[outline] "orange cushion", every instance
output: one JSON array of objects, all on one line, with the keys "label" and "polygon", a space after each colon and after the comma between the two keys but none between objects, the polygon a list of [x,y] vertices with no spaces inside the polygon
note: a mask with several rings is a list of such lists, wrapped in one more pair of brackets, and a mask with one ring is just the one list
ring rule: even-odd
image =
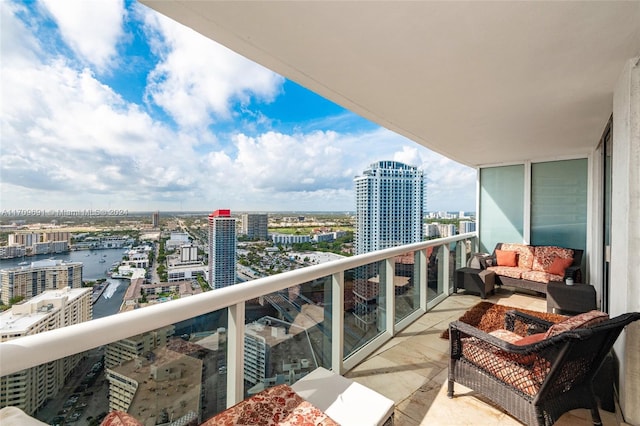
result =
[{"label": "orange cushion", "polygon": [[517,252],[514,251],[496,250],[496,257],[498,266],[508,266],[513,267],[517,266]]},{"label": "orange cushion", "polygon": [[539,341],[544,340],[546,333],[537,333],[525,337],[514,342],[513,343],[513,344],[518,345],[527,345],[539,342]]},{"label": "orange cushion", "polygon": [[551,264],[547,272],[554,275],[559,275],[564,277],[564,271],[573,263],[573,259],[567,259],[560,257],[556,257]]}]

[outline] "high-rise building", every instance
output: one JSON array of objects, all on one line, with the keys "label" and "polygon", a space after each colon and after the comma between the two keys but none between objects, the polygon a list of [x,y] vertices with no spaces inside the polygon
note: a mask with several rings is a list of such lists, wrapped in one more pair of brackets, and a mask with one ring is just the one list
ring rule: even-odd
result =
[{"label": "high-rise building", "polygon": [[[15,305],[0,315],[0,341],[3,342],[24,336],[31,335],[87,321],[92,320],[91,288],[71,289],[67,287],[60,290],[46,291],[24,303]],[[60,359],[12,374],[0,377],[0,407],[9,406],[16,406],[31,415],[48,400],[55,397],[64,385],[66,379],[82,358],[84,354],[76,354],[71,356]]]},{"label": "high-rise building", "polygon": [[242,219],[241,232],[249,238],[251,239],[264,240],[268,239],[268,214],[243,214]]},{"label": "high-rise building", "polygon": [[217,210],[208,216],[209,226],[209,285],[216,289],[225,287],[236,284],[236,219],[231,217],[230,210]]},{"label": "high-rise building", "polygon": [[64,262],[61,260],[42,260],[40,261],[32,262],[30,267],[18,267],[0,270],[1,299],[4,304],[9,304],[11,299],[18,297],[28,299],[48,290],[62,289],[66,287],[75,288],[82,288],[82,278],[83,264],[80,262]]},{"label": "high-rise building", "polygon": [[[424,174],[418,168],[394,161],[381,161],[371,165],[362,175],[355,178],[356,200],[356,222],[355,243],[356,255],[369,252],[422,241],[424,237],[423,216],[424,218],[425,191]],[[376,264],[357,269],[353,287],[356,323],[358,327],[367,330],[377,321],[377,299],[381,285]]]},{"label": "high-rise building", "polygon": [[373,251],[421,241],[423,240],[423,222],[425,199],[425,188],[423,172],[415,167],[394,161],[381,161],[371,165],[362,175],[355,178],[356,196],[356,233],[355,238],[356,254],[361,254]]},{"label": "high-rise building", "polygon": [[159,227],[159,211],[156,211],[152,213],[152,226],[155,228]]}]

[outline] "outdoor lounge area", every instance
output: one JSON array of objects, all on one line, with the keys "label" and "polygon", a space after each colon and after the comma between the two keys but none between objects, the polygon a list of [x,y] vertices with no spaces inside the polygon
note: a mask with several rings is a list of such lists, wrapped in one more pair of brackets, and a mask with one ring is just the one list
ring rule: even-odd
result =
[{"label": "outdoor lounge area", "polygon": [[[479,302],[478,296],[459,293],[450,297],[398,335],[361,364],[345,375],[394,400],[395,404],[395,424],[411,426],[420,425],[460,425],[467,424],[498,425],[521,425],[522,423],[478,393],[459,384],[455,383],[455,397],[451,400],[447,395],[449,341],[441,338],[441,333],[467,310]],[[514,292],[508,289],[501,289],[494,295],[488,297],[488,302],[529,310],[545,312],[546,306],[543,298]],[[555,424],[560,426],[591,425],[591,415],[588,409],[575,409],[561,416]],[[602,425],[609,426],[624,424],[616,413],[599,409]]]}]

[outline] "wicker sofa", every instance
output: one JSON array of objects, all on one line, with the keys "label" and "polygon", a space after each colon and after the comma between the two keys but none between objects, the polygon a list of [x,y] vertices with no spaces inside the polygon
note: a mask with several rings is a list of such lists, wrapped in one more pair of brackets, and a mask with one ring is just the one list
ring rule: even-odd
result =
[{"label": "wicker sofa", "polygon": [[[584,250],[558,247],[554,246],[536,246],[512,243],[498,243],[492,254],[484,259],[482,263],[486,269],[495,273],[495,280],[496,284],[531,290],[541,293],[547,294],[546,286],[551,281],[564,281],[569,277],[573,279],[574,283],[582,283],[581,264]],[[508,257],[506,263],[502,258]]]},{"label": "wicker sofa", "polygon": [[556,325],[517,311],[508,311],[505,320],[505,329],[486,333],[470,325],[457,321],[450,324],[450,355],[448,381],[448,397],[454,398],[454,382],[468,387],[491,400],[520,421],[528,425],[551,425],[564,413],[577,408],[590,408],[594,425],[602,425],[593,388],[594,377],[624,327],[634,321],[640,320],[640,313],[629,313],[610,319],[603,313],[592,311],[572,317]]}]

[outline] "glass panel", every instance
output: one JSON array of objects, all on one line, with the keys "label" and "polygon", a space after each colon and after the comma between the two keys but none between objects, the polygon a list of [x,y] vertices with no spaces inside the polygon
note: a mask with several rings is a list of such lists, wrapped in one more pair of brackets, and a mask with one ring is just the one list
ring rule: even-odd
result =
[{"label": "glass panel", "polygon": [[554,245],[571,248],[586,249],[587,192],[588,164],[586,159],[570,160],[539,163],[532,164],[531,203],[531,245]]},{"label": "glass panel", "polygon": [[332,295],[331,276],[298,285],[246,302],[245,335],[244,340],[245,362],[244,372],[245,386],[245,397],[255,394],[266,388],[281,384],[292,384],[319,366],[331,369],[331,303]]},{"label": "glass panel", "polygon": [[226,408],[226,350],[227,308],[139,335],[0,378],[2,393],[2,406],[11,405],[20,407],[27,413],[49,424],[98,425],[107,412],[116,409],[128,412],[144,424],[163,424],[171,421],[186,424],[192,420],[206,419]]},{"label": "glass panel", "polygon": [[480,170],[480,210],[479,214],[480,250],[484,252],[492,252],[497,242],[524,242],[523,224],[524,216],[524,165],[507,166],[484,168]]},{"label": "glass panel", "polygon": [[442,262],[444,258],[444,248],[441,244],[440,246],[431,247],[427,248],[427,285],[428,293],[427,298],[429,302],[434,299],[439,295],[444,293],[444,287],[445,289],[443,272],[444,270]]},{"label": "glass panel", "polygon": [[420,252],[409,252],[401,256],[395,257],[394,285],[395,291],[395,322],[398,322],[420,308],[420,286],[419,284]]},{"label": "glass panel", "polygon": [[344,318],[344,354],[345,358],[366,344],[375,337],[386,330],[386,326],[384,306],[386,288],[385,283],[384,262],[378,262],[345,271],[344,300],[345,309]]}]

